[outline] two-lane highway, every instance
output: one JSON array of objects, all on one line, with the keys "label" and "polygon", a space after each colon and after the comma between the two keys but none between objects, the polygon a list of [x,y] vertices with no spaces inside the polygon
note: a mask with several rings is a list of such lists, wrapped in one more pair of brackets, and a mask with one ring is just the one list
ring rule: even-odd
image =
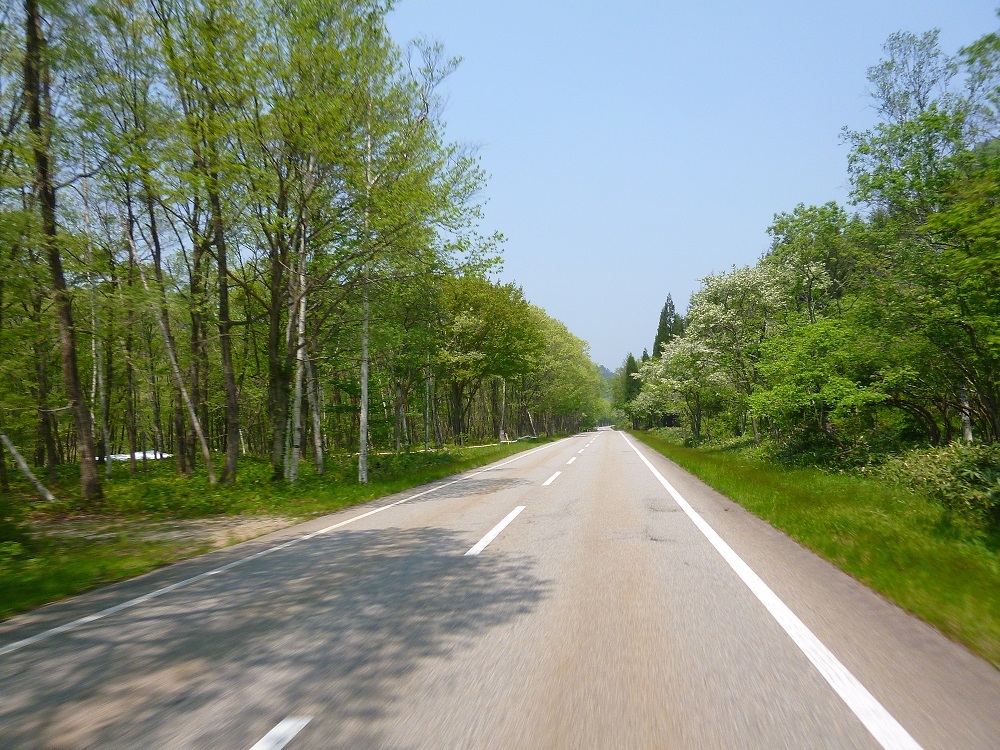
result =
[{"label": "two-lane highway", "polygon": [[1000,748],[1000,677],[996,670],[824,562],[626,435],[603,430],[545,445],[487,468],[290,529],[12,620],[0,627],[0,747],[7,748],[545,748],[960,748]]}]

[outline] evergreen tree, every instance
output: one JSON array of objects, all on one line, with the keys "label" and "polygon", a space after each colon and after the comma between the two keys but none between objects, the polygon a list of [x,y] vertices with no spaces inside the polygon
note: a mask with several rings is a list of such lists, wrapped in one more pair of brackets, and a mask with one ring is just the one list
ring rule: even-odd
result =
[{"label": "evergreen tree", "polygon": [[653,348],[653,358],[659,358],[662,352],[662,346],[668,343],[674,338],[683,334],[684,328],[683,318],[676,313],[675,307],[672,297],[669,293],[661,311]]}]

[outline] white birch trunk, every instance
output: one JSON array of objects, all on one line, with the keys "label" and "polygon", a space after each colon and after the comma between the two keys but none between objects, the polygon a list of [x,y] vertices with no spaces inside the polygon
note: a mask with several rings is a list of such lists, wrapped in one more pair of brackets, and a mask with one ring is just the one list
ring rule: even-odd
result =
[{"label": "white birch trunk", "polygon": [[[101,436],[99,453],[105,464],[105,475],[109,480],[112,476],[111,463],[108,456],[109,438],[108,415],[105,406],[105,388],[103,380],[103,349],[99,342],[99,332],[100,322],[97,310],[96,293],[91,279],[90,297],[92,318],[92,332],[91,339],[93,368],[91,404],[97,404]],[[88,181],[85,177],[83,181],[84,216],[87,252],[89,266],[94,266],[91,238]],[[87,168],[86,158],[84,154],[84,172]],[[93,423],[93,409],[90,409]]]},{"label": "white birch trunk", "polygon": [[[182,396],[192,427],[198,438],[208,474],[210,484],[215,484],[217,480],[215,474],[209,447],[195,409],[183,381],[175,351],[168,333],[162,310],[158,310],[155,316],[163,339],[175,384]],[[149,285],[143,267],[138,258],[132,233],[126,232],[131,256],[139,272],[141,281],[147,294],[151,294]]]},{"label": "white birch trunk", "polygon": [[297,480],[303,433],[302,406],[303,382],[305,367],[305,326],[306,304],[305,251],[304,226],[301,243],[302,242],[298,276],[299,282],[299,297],[296,344],[296,371],[293,398],[292,435],[292,447],[289,465],[289,480],[294,485]]},{"label": "white birch trunk", "polygon": [[313,424],[313,441],[316,469],[317,474],[324,475],[324,444],[322,428],[322,406],[315,369],[310,359],[306,357],[307,396]]},{"label": "white birch trunk", "polygon": [[961,419],[964,443],[970,444],[974,441],[971,423],[971,409],[968,394],[967,387],[964,383],[960,388],[959,392],[961,405]]},{"label": "white birch trunk", "polygon": [[369,411],[368,407],[369,383],[369,354],[368,349],[369,327],[369,305],[367,280],[362,281],[362,326],[361,349],[361,393],[359,439],[359,458],[358,481],[363,484],[368,482],[368,439],[368,431]]},{"label": "white birch trunk", "polygon": [[429,451],[430,429],[430,400],[431,396],[430,379],[429,354],[427,356],[427,368],[425,380],[425,406],[424,415],[425,419],[424,440],[424,452]]},{"label": "white birch trunk", "polygon": [[18,467],[24,475],[35,487],[39,493],[46,501],[53,502],[57,500],[50,491],[40,481],[32,472],[23,457],[5,434],[0,429],[0,440],[12,455]]},{"label": "white birch trunk", "polygon": [[505,421],[506,399],[506,380],[505,377],[502,381],[502,399],[500,419],[500,424],[499,439],[501,443],[506,442],[507,438],[505,432]]},{"label": "white birch trunk", "polygon": [[[366,484],[368,480],[368,428],[369,414],[368,410],[369,366],[368,340],[369,335],[368,262],[366,258],[363,269],[362,288],[362,328],[361,351],[361,394],[359,436],[359,455],[358,478],[359,483]],[[369,116],[366,139],[365,192],[364,221],[365,242],[368,242],[370,197],[373,184],[372,167],[372,146],[370,112],[371,103],[369,98]]]}]

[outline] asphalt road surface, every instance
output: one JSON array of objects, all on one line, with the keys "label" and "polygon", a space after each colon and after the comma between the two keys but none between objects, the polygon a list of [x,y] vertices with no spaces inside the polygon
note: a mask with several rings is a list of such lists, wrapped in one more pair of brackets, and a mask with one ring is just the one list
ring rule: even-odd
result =
[{"label": "asphalt road surface", "polygon": [[621,433],[604,431],[567,438],[477,471],[286,530],[10,620],[0,626],[0,748],[215,748],[239,750],[344,748],[1000,748],[1000,672],[829,565],[650,450]]}]

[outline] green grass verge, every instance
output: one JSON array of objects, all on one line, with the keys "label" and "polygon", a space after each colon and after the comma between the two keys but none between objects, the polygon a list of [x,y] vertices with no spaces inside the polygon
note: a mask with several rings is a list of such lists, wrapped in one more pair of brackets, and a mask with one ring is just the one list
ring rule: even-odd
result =
[{"label": "green grass verge", "polygon": [[816,469],[790,469],[728,451],[685,448],[653,434],[641,431],[633,435],[728,497],[884,595],[1000,667],[1000,554],[982,534],[949,518],[940,506],[924,497],[864,477],[829,474]]},{"label": "green grass verge", "polygon": [[211,546],[184,542],[153,542],[137,539],[127,533],[104,539],[64,538],[35,540],[24,554],[5,559],[0,556],[0,620],[35,606],[55,601],[80,592],[147,572],[177,560],[210,551]]},{"label": "green grass verge", "polygon": [[[55,492],[61,501],[53,505],[37,501],[27,483],[14,482],[0,512],[0,618],[116,581],[122,580],[212,549],[204,540],[150,541],[143,536],[155,523],[170,519],[253,516],[281,516],[304,520],[402,491],[510,456],[546,441],[538,440],[502,445],[371,456],[369,485],[357,484],[357,457],[336,455],[328,459],[324,475],[318,475],[309,464],[302,465],[297,486],[271,480],[269,462],[246,458],[241,461],[236,483],[211,486],[202,472],[190,478],[178,477],[171,461],[149,461],[136,475],[128,475],[126,465],[116,465],[114,477],[104,483],[104,500],[97,508],[83,508],[79,496],[79,479],[73,466],[61,467]],[[51,534],[53,523],[72,532]],[[100,526],[100,533],[90,535],[85,529]]]}]

